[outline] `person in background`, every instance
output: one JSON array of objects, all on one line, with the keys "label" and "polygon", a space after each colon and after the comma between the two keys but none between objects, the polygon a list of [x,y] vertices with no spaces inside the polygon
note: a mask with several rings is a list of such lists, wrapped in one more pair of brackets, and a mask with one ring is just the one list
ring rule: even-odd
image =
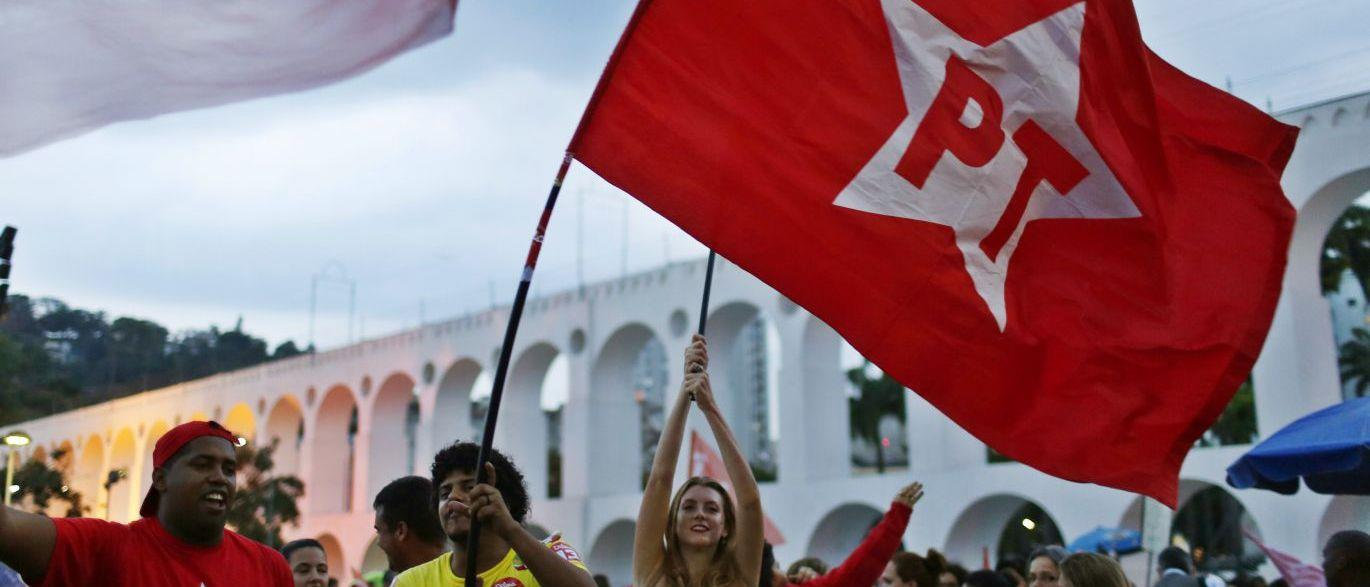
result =
[{"label": "person in background", "polygon": [[433,491],[431,480],[418,476],[408,476],[392,481],[378,492],[373,502],[375,512],[374,527],[377,534],[377,545],[385,554],[391,571],[398,573],[436,558],[446,551],[446,536],[436,513],[431,507]]},{"label": "person in background", "polygon": [[326,553],[321,543],[313,539],[300,539],[289,542],[282,547],[281,552],[289,564],[292,574],[295,587],[325,587],[330,580],[328,563],[326,557]]},{"label": "person in background", "polygon": [[[708,353],[704,338],[696,334],[685,353],[684,381],[662,431],[640,507],[634,540],[633,570],[634,584],[639,587],[674,587],[678,586],[747,587],[760,584],[764,552],[763,515],[759,491],[750,467],[713,396],[707,370]],[[714,435],[737,500],[717,481],[706,477],[690,477],[671,498],[670,494],[691,403],[698,405]]]},{"label": "person in background", "polygon": [[986,569],[972,572],[968,574],[964,583],[965,587],[1013,587],[1012,581],[1005,576],[1005,573],[1001,572],[992,571]]},{"label": "person in background", "polygon": [[1345,530],[1333,534],[1325,544],[1323,552],[1323,567],[1328,587],[1364,587],[1370,584],[1370,534],[1356,530]]},{"label": "person in background", "polygon": [[[881,520],[843,563],[829,572],[822,561],[815,558],[802,559],[791,566],[787,578],[788,583],[808,587],[843,587],[853,585],[870,585],[879,579],[887,567],[887,563],[898,549],[915,505],[923,496],[923,487],[921,483],[915,482],[900,490],[893,499],[889,509]],[[929,557],[936,556],[942,565],[934,578],[939,577],[946,568],[944,557],[934,551],[929,551]]]},{"label": "person in background", "polygon": [[1026,565],[1024,560],[1018,555],[1010,555],[1001,558],[996,566],[995,571],[1000,573],[1015,587],[1027,587],[1027,582],[1025,578]]},{"label": "person in background", "polygon": [[1088,552],[1079,552],[1065,558],[1060,565],[1061,573],[1061,586],[1066,587],[1129,587],[1130,585],[1120,565],[1113,559],[1104,555]]},{"label": "person in background", "polygon": [[880,587],[912,587],[935,586],[939,577],[946,568],[947,564],[945,558],[935,550],[929,550],[926,557],[909,552],[900,552],[893,555],[876,585]]},{"label": "person in background", "polygon": [[956,563],[949,563],[938,579],[938,587],[961,587],[965,582],[969,572],[962,566]]},{"label": "person in background", "polygon": [[1036,547],[1028,556],[1028,573],[1026,579],[1030,587],[1056,587],[1059,583],[1060,574],[1059,565],[1069,554],[1063,547],[1052,545]]},{"label": "person in background", "polygon": [[[825,575],[829,572],[829,566],[823,561],[816,557],[805,557],[794,562],[789,566],[785,573],[791,583],[803,583]],[[881,560],[887,560],[889,555],[887,555]]]},{"label": "person in background", "polygon": [[1175,546],[1171,546],[1162,550],[1157,558],[1157,564],[1159,569],[1160,577],[1154,587],[1201,587],[1197,579],[1192,577],[1193,569],[1192,556],[1182,548]]},{"label": "person in background", "polygon": [[0,505],[0,562],[10,566],[34,587],[99,584],[150,587],[194,585],[240,585],[288,587],[294,584],[290,570],[282,554],[225,528],[228,511],[232,508],[237,489],[237,437],[216,422],[192,421],[174,427],[157,440],[153,450],[151,486],[139,510],[141,518],[127,525],[90,518],[49,518]]},{"label": "person in background", "polygon": [[505,587],[511,585],[526,587],[596,587],[579,553],[557,536],[544,542],[533,536],[523,525],[530,508],[530,500],[522,474],[510,459],[495,448],[490,450],[485,468],[485,482],[477,484],[476,467],[480,445],[468,442],[457,442],[441,450],[434,457],[430,473],[435,490],[432,498],[446,534],[456,548],[430,561],[404,571],[394,580],[393,587],[464,587],[468,561],[468,538],[473,519],[479,520],[482,528],[476,558],[478,578],[485,587]]}]

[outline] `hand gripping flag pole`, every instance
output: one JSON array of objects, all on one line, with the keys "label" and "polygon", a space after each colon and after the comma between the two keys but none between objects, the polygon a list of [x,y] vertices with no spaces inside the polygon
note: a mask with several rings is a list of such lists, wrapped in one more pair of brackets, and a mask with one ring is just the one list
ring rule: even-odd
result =
[{"label": "hand gripping flag pole", "polygon": [[[716,258],[716,251],[711,249],[708,258],[699,319],[698,333],[701,337],[705,334],[714,267]],[[690,400],[694,402],[695,398],[693,392],[690,392]]]},{"label": "hand gripping flag pole", "polygon": [[[573,157],[568,151],[564,157],[548,196],[532,240],[512,307],[498,362],[489,404],[485,418],[482,442],[478,453],[475,471],[477,484],[487,482],[485,467],[492,446],[512,350],[538,258],[556,201]],[[476,586],[478,573],[477,558],[479,541],[480,521],[473,516],[471,522],[467,543],[466,585]]]}]

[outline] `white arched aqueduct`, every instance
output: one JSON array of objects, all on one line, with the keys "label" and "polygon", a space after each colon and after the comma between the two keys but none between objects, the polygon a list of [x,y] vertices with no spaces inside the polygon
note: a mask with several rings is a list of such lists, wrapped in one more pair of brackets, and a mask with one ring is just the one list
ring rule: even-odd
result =
[{"label": "white arched aqueduct", "polygon": [[[151,446],[171,426],[192,418],[216,417],[256,444],[275,443],[278,471],[300,476],[307,484],[303,523],[289,535],[319,537],[350,567],[362,568],[373,538],[371,500],[382,484],[401,475],[426,473],[432,453],[450,441],[475,438],[481,399],[488,392],[508,309],[496,308],[341,348],[203,379],[20,424],[36,441],[28,452],[62,453],[73,487],[87,497],[91,514],[131,520],[150,480]],[[898,489],[916,477],[928,487],[903,540],[910,549],[938,547],[974,567],[985,552],[996,552],[1006,528],[1029,502],[1069,539],[1099,525],[1136,524],[1137,501],[1131,494],[1054,479],[1017,464],[988,464],[985,447],[911,393],[906,401],[909,466],[879,474],[852,469],[840,337],[826,325],[735,266],[724,263],[716,274],[710,322],[715,387],[751,457],[774,468],[776,480],[762,485],[765,508],[787,539],[776,552],[781,561],[812,554],[832,559],[849,550],[879,518]],[[681,381],[682,351],[695,324],[703,263],[688,261],[530,301],[513,355],[497,444],[523,468],[534,501],[532,517],[544,529],[561,533],[622,584],[639,494],[645,444],[657,413],[648,408],[670,404]],[[1318,262],[1326,231],[1351,201],[1370,191],[1370,94],[1282,113],[1281,118],[1306,127],[1283,183],[1299,213],[1280,305],[1264,351],[1253,372],[1258,428],[1262,435],[1341,398],[1328,305],[1318,286]],[[1307,560],[1316,560],[1319,541],[1341,526],[1370,526],[1370,505],[1362,498],[1232,492],[1264,539]],[[1195,449],[1183,468],[1187,487],[1223,487],[1224,470],[1246,447]],[[128,478],[104,487],[110,470],[125,470]],[[690,427],[710,437],[701,419],[692,417]],[[554,416],[545,411],[551,400],[561,405]]]}]

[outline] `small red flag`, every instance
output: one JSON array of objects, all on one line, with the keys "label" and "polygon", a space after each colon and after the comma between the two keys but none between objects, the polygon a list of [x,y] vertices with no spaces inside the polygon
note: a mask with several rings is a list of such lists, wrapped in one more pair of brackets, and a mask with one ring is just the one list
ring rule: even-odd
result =
[{"label": "small red flag", "polygon": [[[690,476],[701,476],[710,478],[720,482],[731,494],[733,490],[731,481],[721,457],[695,432],[691,431],[691,448],[688,468]],[[763,514],[764,532],[764,539],[773,545],[781,545],[785,543],[785,538],[769,517]]]},{"label": "small red flag", "polygon": [[859,351],[996,450],[1050,474],[1144,493],[1175,506],[1179,468],[1193,443],[1219,415],[1256,360],[1275,309],[1294,215],[1278,184],[1297,131],[1168,65],[1144,47],[1130,3],[1098,0],[753,0],[642,0],[570,146],[575,158],[831,325]]}]

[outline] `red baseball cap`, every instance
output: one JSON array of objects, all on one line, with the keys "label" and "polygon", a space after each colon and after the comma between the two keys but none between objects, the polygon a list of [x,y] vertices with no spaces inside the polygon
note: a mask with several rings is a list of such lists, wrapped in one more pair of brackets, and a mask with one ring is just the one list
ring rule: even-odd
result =
[{"label": "red baseball cap", "polygon": [[[202,437],[215,437],[225,439],[236,447],[238,443],[238,437],[215,421],[191,421],[179,425],[171,429],[158,439],[154,447],[152,469],[160,468],[189,442]],[[151,486],[139,510],[141,517],[152,517],[156,515],[161,493]]]}]

